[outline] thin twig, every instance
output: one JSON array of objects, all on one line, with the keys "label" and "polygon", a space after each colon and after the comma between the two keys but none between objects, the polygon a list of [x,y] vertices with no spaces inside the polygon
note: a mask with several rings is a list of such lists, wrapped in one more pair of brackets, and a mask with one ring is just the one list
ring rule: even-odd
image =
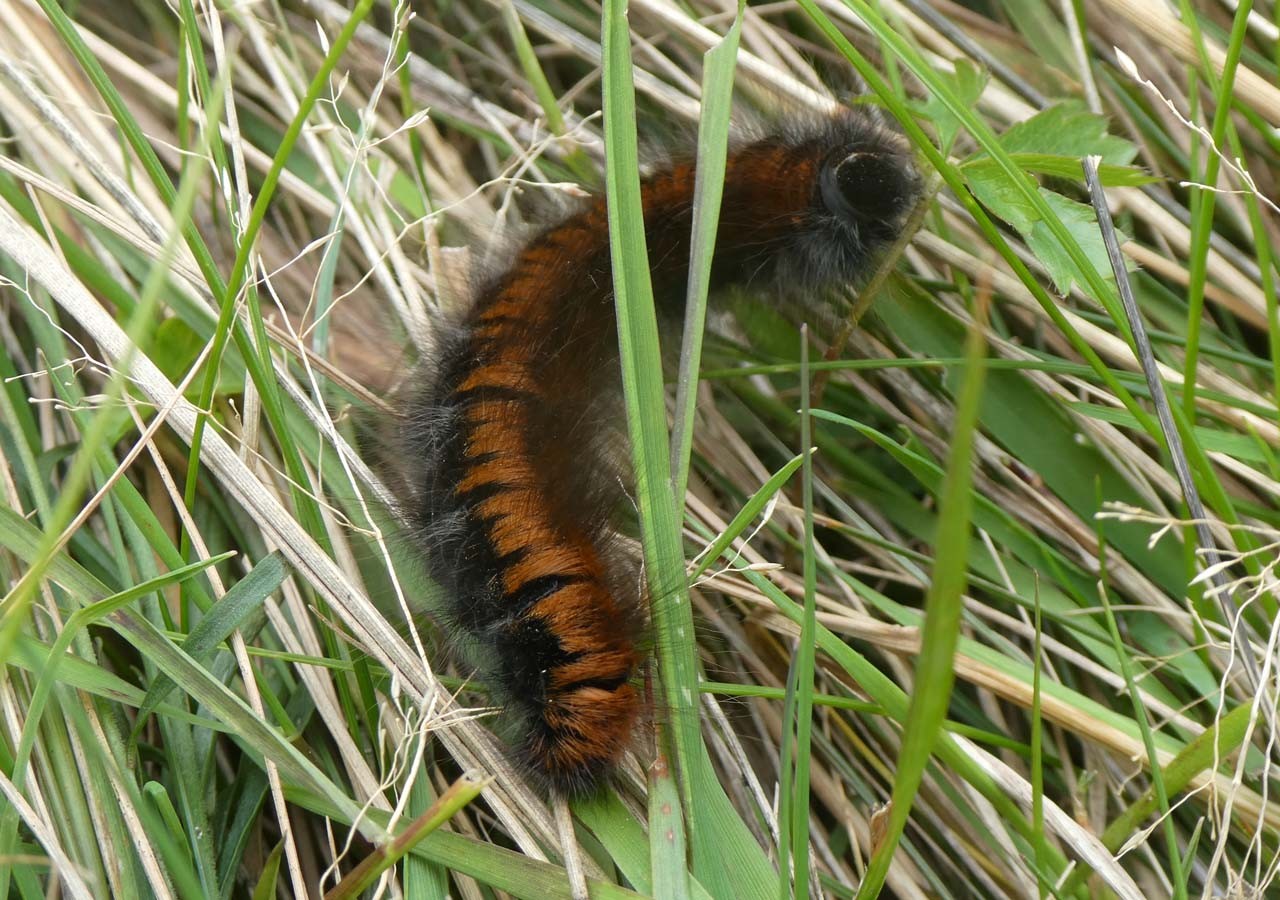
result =
[{"label": "thin twig", "polygon": [[[1194,525],[1201,553],[1207,566],[1214,569],[1221,560],[1206,518],[1206,513],[1193,479],[1183,446],[1130,282],[1098,171],[1101,157],[1090,155],[1083,159],[1084,172],[1102,236],[1116,281],[1126,318],[1133,336],[1135,351],[1141,365],[1182,492]],[[1242,634],[1243,622],[1234,600],[1224,570],[1216,569],[1211,577],[1225,622],[1230,623],[1233,649],[1238,650],[1238,657],[1251,691],[1256,694],[1260,686],[1258,664],[1247,636]]]}]

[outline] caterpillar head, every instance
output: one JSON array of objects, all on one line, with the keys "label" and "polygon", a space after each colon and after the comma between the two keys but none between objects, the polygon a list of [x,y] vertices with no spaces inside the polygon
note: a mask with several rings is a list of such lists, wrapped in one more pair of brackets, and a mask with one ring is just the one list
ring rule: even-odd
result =
[{"label": "caterpillar head", "polygon": [[827,211],[848,225],[862,231],[868,231],[883,239],[891,239],[916,201],[920,190],[920,180],[909,158],[903,152],[843,148],[827,160],[819,174],[819,192],[822,204]]},{"label": "caterpillar head", "polygon": [[791,132],[784,151],[795,161],[791,169],[779,171],[779,179],[794,186],[788,202],[795,204],[791,229],[775,237],[771,245],[777,251],[774,272],[780,288],[804,295],[818,289],[859,282],[869,274],[880,251],[897,239],[921,194],[922,182],[905,139],[862,108],[854,108],[829,120]]}]

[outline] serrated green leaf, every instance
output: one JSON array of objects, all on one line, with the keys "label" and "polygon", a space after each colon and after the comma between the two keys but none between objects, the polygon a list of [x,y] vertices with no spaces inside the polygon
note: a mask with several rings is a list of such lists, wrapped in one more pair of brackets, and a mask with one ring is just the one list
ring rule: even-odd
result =
[{"label": "serrated green leaf", "polygon": [[1108,124],[1105,118],[1090,111],[1080,101],[1070,101],[1054,105],[1007,129],[999,138],[1000,144],[1010,153],[1042,153],[1079,158],[1088,155],[1100,155],[1104,164],[1123,165],[1132,162],[1137,152],[1137,147],[1125,139],[1108,134]]},{"label": "serrated green leaf", "polygon": [[[1031,230],[1039,215],[1035,207],[1006,171],[993,165],[988,167],[965,167],[969,187],[975,198],[994,214],[1011,225],[1024,236]],[[1034,179],[1024,173],[1022,177],[1034,184]]]},{"label": "serrated green leaf", "polygon": [[[1046,222],[1007,172],[993,164],[969,166],[965,168],[970,188],[976,198],[993,213],[1014,227],[1021,235],[1048,273],[1058,293],[1067,294],[1075,282],[1085,286],[1088,281]],[[1092,208],[1042,187],[1036,187],[1050,210],[1073,237],[1099,276],[1108,281],[1114,281],[1105,247]]]},{"label": "serrated green leaf", "polygon": [[[1052,210],[1071,233],[1099,275],[1109,281],[1115,281],[1093,208],[1041,187],[1041,194]],[[1043,221],[1037,221],[1024,237],[1029,247],[1047,270],[1059,294],[1069,293],[1073,282],[1085,286],[1088,280]]]}]

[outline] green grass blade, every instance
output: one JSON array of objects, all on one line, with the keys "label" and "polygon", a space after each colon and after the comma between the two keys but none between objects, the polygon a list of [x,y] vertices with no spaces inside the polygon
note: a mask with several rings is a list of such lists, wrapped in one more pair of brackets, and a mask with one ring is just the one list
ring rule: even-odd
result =
[{"label": "green grass blade", "polygon": [[925,603],[925,623],[914,678],[914,688],[898,761],[888,820],[881,843],[873,855],[858,892],[858,898],[877,896],[882,886],[917,791],[934,750],[948,709],[954,677],[954,655],[958,639],[966,580],[966,561],[971,528],[973,444],[981,402],[985,372],[981,324],[971,327],[967,348],[967,365],[956,405],[946,477],[941,498],[936,558]]},{"label": "green grass blade", "polygon": [[635,98],[630,59],[630,39],[624,2],[612,0],[603,6],[606,190],[624,393],[636,480],[636,500],[639,513],[663,702],[675,754],[675,766],[695,875],[716,896],[759,897],[769,866],[716,779],[700,733],[693,623],[684,572],[684,561],[676,501],[671,492],[670,446],[667,432],[661,360],[644,231],[635,122]]},{"label": "green grass blade", "polygon": [[707,301],[726,166],[729,131],[729,112],[732,104],[734,75],[745,0],[739,0],[738,9],[732,25],[722,40],[704,54],[702,94],[697,153],[689,274],[672,438],[673,495],[682,510],[692,449],[692,434]]},{"label": "green grass blade", "polygon": [[[206,663],[209,653],[236,630],[247,616],[262,606],[268,596],[278,589],[288,573],[281,557],[277,551],[264,558],[223,596],[200,621],[182,644],[183,650],[199,662]],[[133,730],[135,738],[145,724],[146,717],[163,701],[174,685],[162,674],[153,682],[139,711]]]}]

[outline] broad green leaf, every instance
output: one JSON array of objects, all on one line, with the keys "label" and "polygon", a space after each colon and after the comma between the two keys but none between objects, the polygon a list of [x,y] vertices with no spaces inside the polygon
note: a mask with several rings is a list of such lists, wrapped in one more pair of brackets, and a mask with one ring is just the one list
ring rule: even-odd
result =
[{"label": "broad green leaf", "polygon": [[[1041,195],[1063,224],[1072,234],[1099,276],[1114,283],[1114,277],[1092,207],[1069,199],[1060,194],[1041,188]],[[1061,294],[1068,294],[1074,282],[1084,288],[1088,280],[1043,221],[1037,221],[1024,237],[1029,247],[1048,271],[1056,290]]]},{"label": "broad green leaf", "polygon": [[[1019,233],[1026,235],[1031,231],[1039,216],[1037,209],[1008,173],[996,165],[988,167],[982,166],[968,167],[964,169],[968,185],[976,199],[992,213],[1012,225]],[[1038,186],[1030,175],[1021,172],[1018,177],[1024,181],[1027,187],[1034,189]]]},{"label": "broad green leaf", "polygon": [[1078,158],[1088,155],[1099,155],[1106,164],[1126,165],[1135,158],[1138,149],[1130,141],[1108,134],[1108,124],[1105,118],[1092,112],[1080,101],[1068,101],[1051,106],[1031,117],[1010,127],[999,138],[1000,143],[1008,153],[1041,153]]}]

